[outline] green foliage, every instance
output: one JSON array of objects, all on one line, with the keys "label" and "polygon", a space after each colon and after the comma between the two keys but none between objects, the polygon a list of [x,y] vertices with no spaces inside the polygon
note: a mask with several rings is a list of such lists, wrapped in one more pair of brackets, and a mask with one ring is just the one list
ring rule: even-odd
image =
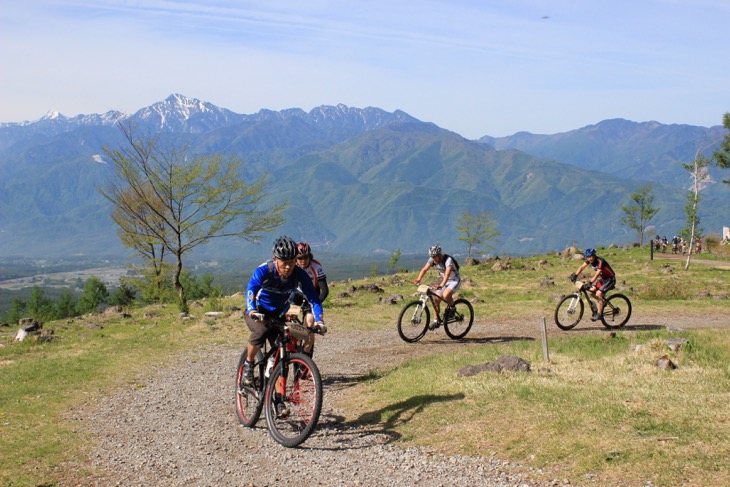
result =
[{"label": "green foliage", "polygon": [[377,277],[378,273],[377,266],[376,264],[372,264],[370,270],[370,277],[373,278]]},{"label": "green foliage", "polygon": [[68,289],[64,289],[61,295],[55,304],[55,314],[57,319],[64,319],[76,316],[76,309],[77,305],[76,300],[72,292]]},{"label": "green foliage", "polygon": [[638,232],[640,245],[643,246],[644,231],[651,220],[660,211],[653,206],[654,195],[650,193],[653,185],[649,185],[642,187],[637,193],[632,193],[631,198],[636,204],[621,206],[622,211],[626,214],[621,219],[623,224]]},{"label": "green foliage", "polygon": [[109,296],[108,304],[115,306],[120,306],[124,308],[131,306],[134,302],[136,298],[136,289],[126,282],[122,282],[119,287],[115,288]]},{"label": "green foliage", "polygon": [[197,275],[191,275],[190,271],[185,268],[181,274],[181,282],[185,289],[186,295],[191,299],[202,299],[210,296],[213,289],[212,284],[215,277],[209,273],[204,274],[200,280]]},{"label": "green foliage", "polygon": [[396,267],[401,256],[401,251],[399,247],[396,252],[391,252],[390,260],[389,262],[391,273],[395,272],[396,268]]},{"label": "green foliage", "polygon": [[13,299],[10,309],[6,315],[5,320],[10,323],[15,323],[16,325],[22,317],[27,307],[27,301],[17,297]]},{"label": "green foliage", "polygon": [[[730,168],[730,111],[723,114],[723,126],[728,131],[722,141],[718,150],[714,152],[713,157],[718,167],[727,169]],[[725,183],[730,185],[730,179],[722,181]]]},{"label": "green foliage", "polygon": [[95,276],[91,276],[85,283],[80,297],[77,303],[77,314],[84,314],[98,311],[99,306],[107,300],[109,296],[109,293],[104,283]]},{"label": "green foliage", "polygon": [[54,318],[54,304],[52,299],[45,296],[45,291],[34,285],[32,293],[27,303],[27,311],[32,317],[40,321],[43,321]]},{"label": "green foliage", "polygon": [[472,258],[472,251],[476,251],[482,249],[495,249],[489,242],[495,237],[501,234],[496,228],[496,222],[492,217],[492,212],[484,212],[473,215],[469,211],[464,211],[457,222],[456,228],[461,235],[457,239],[467,244],[467,256]]}]

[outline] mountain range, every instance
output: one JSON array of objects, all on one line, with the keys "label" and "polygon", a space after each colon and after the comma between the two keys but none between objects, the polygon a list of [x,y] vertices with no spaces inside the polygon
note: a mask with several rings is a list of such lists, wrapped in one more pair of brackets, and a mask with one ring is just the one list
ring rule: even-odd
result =
[{"label": "mountain range", "polygon": [[[636,241],[636,235],[620,223],[622,205],[630,204],[630,195],[645,184],[653,184],[654,204],[660,211],[653,221],[656,233],[671,236],[684,227],[686,195],[691,179],[681,164],[692,161],[699,146],[710,154],[724,134],[724,128],[610,120],[562,134],[544,135],[521,133],[506,137],[471,140],[400,111],[389,112],[373,107],[321,106],[307,112],[298,108],[244,115],[178,94],[129,115],[113,112],[69,118],[53,112],[34,122],[0,124],[0,254],[4,256],[50,257],[74,254],[125,255],[109,216],[112,208],[97,190],[115,176],[102,147],[119,148],[124,142],[117,123],[128,120],[149,133],[159,133],[169,143],[188,146],[194,153],[236,156],[244,161],[243,179],[267,173],[270,182],[264,204],[287,201],[286,222],[276,233],[307,241],[318,251],[360,254],[383,252],[423,253],[435,241],[457,255],[466,249],[454,225],[462,212],[491,212],[501,234],[493,243],[495,253],[521,255],[560,249],[572,243],[595,246]],[[703,195],[699,213],[705,230],[719,233],[730,211],[730,187],[716,182],[726,176],[712,168]],[[201,249],[201,258],[267,254],[269,238],[259,245],[229,240],[218,241]]]}]

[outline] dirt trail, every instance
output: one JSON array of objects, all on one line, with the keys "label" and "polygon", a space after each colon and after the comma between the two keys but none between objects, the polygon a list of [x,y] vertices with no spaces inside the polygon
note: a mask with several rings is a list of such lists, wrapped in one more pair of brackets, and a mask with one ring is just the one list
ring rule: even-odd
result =
[{"label": "dirt trail", "polygon": [[[368,371],[390,367],[410,358],[469,347],[515,340],[541,340],[541,317],[530,320],[484,320],[476,324],[463,341],[450,340],[441,329],[429,333],[417,344],[407,344],[400,339],[395,329],[382,331],[333,331],[320,339],[316,357],[327,388],[319,427],[300,449],[283,449],[269,437],[263,419],[254,429],[244,428],[238,424],[233,408],[233,377],[240,350],[232,344],[190,351],[172,361],[172,365],[117,395],[102,398],[73,413],[71,420],[96,440],[89,463],[68,465],[64,469],[67,478],[61,485],[240,486],[309,485],[332,486],[388,485],[394,487],[418,485],[430,486],[463,485],[546,487],[565,485],[562,477],[545,481],[533,469],[502,459],[499,452],[486,452],[480,457],[448,456],[428,448],[402,448],[397,442],[399,435],[391,425],[363,426],[343,406],[343,397]],[[671,329],[728,328],[730,320],[722,316],[710,317],[700,314],[644,315],[639,307],[624,331],[634,331],[667,327]],[[605,333],[601,325],[585,321],[567,333],[548,322],[548,335]],[[413,406],[403,411],[405,415],[417,414],[418,407]],[[78,475],[80,471],[94,473]]]}]

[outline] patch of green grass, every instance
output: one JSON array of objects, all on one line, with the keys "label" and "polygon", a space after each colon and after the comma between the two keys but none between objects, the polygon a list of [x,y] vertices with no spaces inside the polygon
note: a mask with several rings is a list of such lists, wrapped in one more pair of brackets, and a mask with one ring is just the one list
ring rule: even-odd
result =
[{"label": "patch of green grass", "polygon": [[[353,420],[367,421],[402,435],[401,441],[431,445],[447,452],[479,454],[496,449],[543,470],[547,479],[553,473],[579,484],[589,473],[595,485],[637,484],[649,480],[658,485],[719,485],[728,483],[728,445],[730,441],[730,415],[726,349],[730,331],[707,331],[683,334],[691,343],[676,353],[669,349],[667,339],[676,335],[655,331],[648,333],[620,334],[608,340],[594,336],[579,336],[551,341],[551,364],[542,364],[540,346],[533,341],[471,348],[457,354],[432,356],[408,362],[369,382],[356,393],[361,415]],[[463,367],[491,361],[501,355],[517,355],[533,364],[533,372],[496,374],[487,372],[470,377],[457,378],[456,371]],[[653,364],[664,353],[681,366],[673,371],[661,370]]]}]

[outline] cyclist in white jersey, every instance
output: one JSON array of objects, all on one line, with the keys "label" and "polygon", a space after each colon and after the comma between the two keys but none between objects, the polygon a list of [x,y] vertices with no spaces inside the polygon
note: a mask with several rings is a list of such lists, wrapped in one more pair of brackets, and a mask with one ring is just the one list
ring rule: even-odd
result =
[{"label": "cyclist in white jersey", "polygon": [[[328,295],[329,291],[325,273],[321,263],[313,259],[311,248],[305,241],[298,243],[297,265],[307,272],[319,294],[320,303],[323,303]],[[314,324],[314,317],[311,306],[308,301],[304,300],[301,293],[296,299],[300,301],[306,326],[311,328]],[[315,335],[313,332],[304,345],[304,352],[312,357],[314,344]]]},{"label": "cyclist in white jersey", "polygon": [[[461,281],[459,272],[453,258],[442,253],[441,246],[437,244],[429,248],[429,259],[414,281],[418,285],[426,273],[431,267],[435,267],[438,271],[441,280],[439,284],[436,288],[436,296],[434,296],[434,304],[437,318],[440,314],[440,304],[441,300],[446,301],[448,306],[444,315],[444,319],[448,319],[454,312],[454,294],[460,287]],[[431,325],[431,330],[441,326],[441,322],[436,318]]]}]

